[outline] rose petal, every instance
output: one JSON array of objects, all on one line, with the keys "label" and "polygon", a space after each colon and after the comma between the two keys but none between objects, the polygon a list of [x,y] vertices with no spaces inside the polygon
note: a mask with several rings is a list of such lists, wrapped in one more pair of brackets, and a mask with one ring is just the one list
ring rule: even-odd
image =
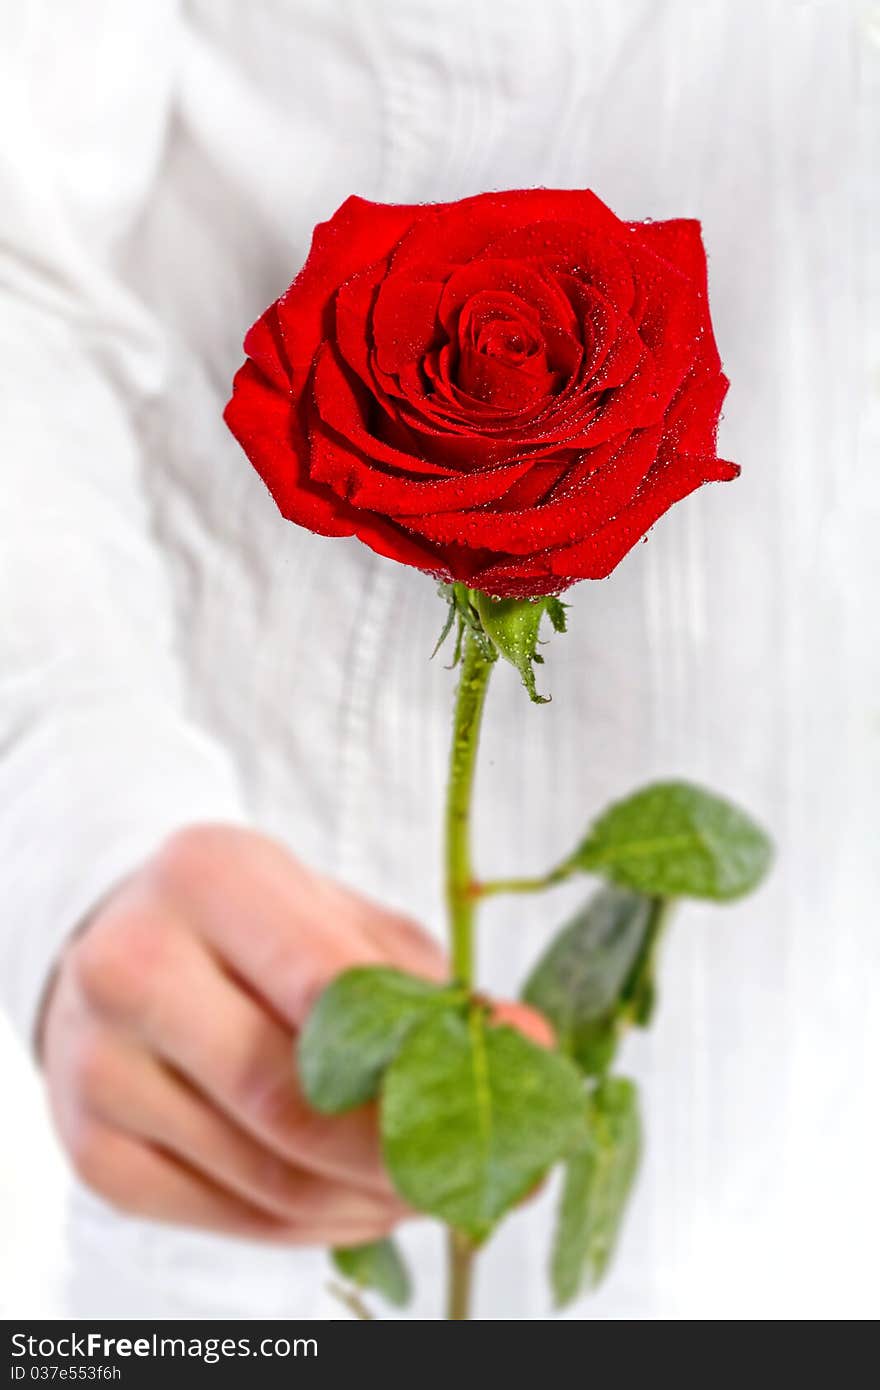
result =
[{"label": "rose petal", "polygon": [[529,307],[537,312],[540,323],[577,335],[579,326],[569,301],[554,278],[544,276],[534,268],[522,262],[496,260],[490,261],[480,260],[455,270],[448,278],[439,301],[438,316],[450,339],[456,333],[458,316],[470,299],[492,290],[505,293],[522,304],[521,312],[527,314]]},{"label": "rose petal", "polygon": [[629,228],[621,223],[622,240],[610,238],[607,234],[598,235],[574,221],[544,221],[516,227],[489,243],[480,254],[481,259],[522,259],[539,262],[544,270],[576,277],[586,286],[590,286],[599,292],[622,313],[628,312],[634,300],[634,288],[632,271],[626,252]]},{"label": "rose petal", "polygon": [[518,557],[501,561],[495,560],[474,568],[470,573],[467,581],[471,586],[498,598],[533,598],[562,592],[573,580],[565,580],[554,574],[549,564],[548,552],[526,559]]},{"label": "rose petal", "polygon": [[500,498],[515,481],[532,468],[531,461],[523,460],[494,469],[481,470],[465,476],[438,478],[408,476],[400,473],[391,474],[378,469],[374,460],[360,454],[352,445],[327,428],[318,426],[311,431],[310,473],[313,478],[328,485],[344,500],[361,509],[369,509],[389,517],[429,514],[460,504],[479,506]]},{"label": "rose petal", "polygon": [[289,392],[291,384],[291,368],[278,323],[277,305],[273,303],[247,332],[243,344],[245,353],[259,368],[271,383],[283,392]]},{"label": "rose petal", "polygon": [[535,402],[551,394],[559,383],[559,375],[546,369],[539,374],[506,363],[482,353],[469,350],[462,353],[459,368],[459,386],[477,400],[513,411],[521,411],[533,406]]},{"label": "rose petal", "polygon": [[376,361],[382,372],[391,375],[397,374],[405,365],[418,361],[443,338],[438,322],[438,304],[445,288],[442,284],[431,281],[408,281],[399,276],[390,276],[380,285],[371,317],[372,336]]},{"label": "rose petal", "polygon": [[703,294],[707,293],[707,266],[705,250],[701,234],[701,224],[696,219],[672,219],[647,223],[627,223],[628,227],[636,238],[654,253],[670,263],[695,283]]},{"label": "rose petal", "polygon": [[531,222],[572,221],[601,235],[626,240],[628,234],[625,225],[590,190],[551,190],[533,189],[483,193],[454,203],[424,207],[402,240],[391,261],[394,273],[406,272],[415,278],[425,270],[439,270],[468,262],[487,246],[506,232],[518,229]]},{"label": "rose petal", "polygon": [[366,416],[372,399],[360,383],[347,375],[335,350],[329,343],[324,343],[318,352],[315,364],[310,417],[313,428],[315,414],[354,445],[363,456],[372,458],[374,466],[388,466],[406,473],[419,473],[434,479],[445,476],[460,478],[459,470],[390,445],[368,426]]},{"label": "rose petal", "polygon": [[303,384],[319,343],[327,336],[331,326],[328,322],[334,293],[352,275],[388,255],[422,212],[418,207],[375,203],[353,196],[346,200],[330,219],[316,227],[307,259],[293,283],[277,302],[278,321],[292,370],[298,386]]},{"label": "rose petal", "polygon": [[551,565],[554,572],[568,580],[589,578],[598,579],[606,577],[637,542],[670,507],[707,482],[730,480],[738,476],[739,467],[710,457],[678,454],[655,466],[636,495],[624,509],[582,542],[556,550],[551,556]]},{"label": "rose petal", "polygon": [[663,448],[668,452],[678,452],[707,455],[715,452],[717,431],[721,408],[729,385],[727,378],[720,372],[704,373],[699,369],[694,369],[685,380],[665,416]]},{"label": "rose petal", "polygon": [[655,460],[660,436],[659,427],[627,435],[603,451],[597,451],[595,474],[570,494],[538,507],[527,507],[521,511],[499,510],[492,507],[402,518],[409,529],[435,544],[457,541],[471,547],[524,555],[553,546],[562,545],[593,531],[610,515],[614,515],[630,502]]},{"label": "rose petal", "polygon": [[368,512],[356,513],[354,532],[360,540],[376,553],[404,564],[412,566],[442,579],[452,579],[443,556],[420,543],[413,537],[392,522]]},{"label": "rose petal", "polygon": [[281,512],[286,518],[321,534],[339,536],[353,534],[349,509],[340,505],[339,499],[327,490],[312,485],[306,468],[307,450],[296,429],[290,401],[272,388],[255,364],[249,361],[238,370],[233,383],[233,393],[224,413],[226,423],[243,448],[273,496]]}]

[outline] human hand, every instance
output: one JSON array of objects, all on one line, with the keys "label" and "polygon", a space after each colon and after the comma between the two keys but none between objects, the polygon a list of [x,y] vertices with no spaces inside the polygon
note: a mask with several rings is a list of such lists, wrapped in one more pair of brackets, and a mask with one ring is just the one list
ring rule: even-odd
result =
[{"label": "human hand", "polygon": [[[51,1106],[58,1132],[81,1180],[118,1209],[137,1216],[235,1235],[294,1244],[354,1245],[382,1237],[407,1213],[383,1169],[374,1105],[332,1118],[309,1109],[297,1082],[293,1041],[316,997],[335,974],[356,964],[385,964],[438,980],[447,973],[443,951],[415,925],[308,869],[279,844],[255,832],[208,825],[181,831],[112,895],[68,945],[44,1008],[42,1050]],[[545,1022],[520,1005],[505,1005],[497,1012],[541,1041],[548,1040]]]}]

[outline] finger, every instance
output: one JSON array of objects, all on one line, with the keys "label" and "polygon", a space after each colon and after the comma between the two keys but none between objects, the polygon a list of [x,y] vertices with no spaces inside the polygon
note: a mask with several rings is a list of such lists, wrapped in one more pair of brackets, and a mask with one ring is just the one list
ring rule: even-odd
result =
[{"label": "finger", "polygon": [[382,1231],[366,1223],[340,1224],[329,1231],[312,1221],[293,1224],[276,1221],[203,1178],[173,1158],[123,1133],[101,1125],[86,1125],[71,1150],[76,1170],[83,1182],[114,1207],[132,1216],[243,1237],[292,1244],[357,1244],[380,1238]]},{"label": "finger", "polygon": [[121,1042],[110,1032],[83,1037],[78,1044],[85,1057],[85,1084],[80,1088],[91,1114],[104,1124],[155,1144],[214,1182],[276,1219],[296,1225],[315,1224],[328,1230],[337,1225],[391,1228],[406,1212],[403,1203],[390,1195],[379,1196],[354,1189],[350,1185],[303,1171],[260,1143],[211,1106],[184,1081],[143,1050]]},{"label": "finger", "polygon": [[354,894],[348,894],[350,914],[360,929],[379,949],[386,963],[402,971],[440,982],[449,980],[449,965],[447,955],[437,941],[432,938],[416,923],[407,917],[387,911]]},{"label": "finger", "polygon": [[[381,964],[386,957],[363,926],[363,914],[353,910],[351,895],[298,862],[283,847],[261,837],[248,842],[247,854],[242,855],[238,832],[218,827],[182,833],[158,856],[153,873],[157,883],[222,961],[292,1027],[300,1026],[321,991],[335,975],[355,964]],[[229,853],[236,851],[235,873],[228,872]]]},{"label": "finger", "polygon": [[184,931],[166,928],[151,935],[149,957],[138,958],[133,938],[129,935],[126,968],[87,976],[83,986],[89,1007],[114,1028],[121,1030],[168,1063],[242,1129],[290,1163],[386,1197],[392,1189],[383,1165],[374,1110],[368,1106],[334,1118],[320,1115],[309,1107],[298,1084],[292,1037],[287,1029],[223,972],[199,940]]},{"label": "finger", "polygon": [[527,1005],[513,1001],[499,1001],[493,1004],[492,1014],[494,1022],[508,1025],[518,1030],[531,1040],[544,1047],[551,1048],[555,1046],[555,1032],[548,1020],[536,1010]]}]

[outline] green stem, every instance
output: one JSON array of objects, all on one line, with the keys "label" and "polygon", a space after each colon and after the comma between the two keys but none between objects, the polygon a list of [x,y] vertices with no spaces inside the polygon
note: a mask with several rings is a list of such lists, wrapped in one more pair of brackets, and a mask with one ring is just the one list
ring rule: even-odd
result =
[{"label": "green stem", "polygon": [[450,757],[445,827],[446,849],[446,895],[453,974],[457,982],[469,990],[474,983],[473,930],[476,896],[472,871],[470,841],[471,800],[482,711],[493,662],[481,652],[474,635],[469,632],[466,638],[454,716],[453,738]]},{"label": "green stem", "polygon": [[[470,836],[472,793],[482,713],[493,662],[481,649],[473,633],[469,631],[466,636],[454,715],[453,736],[450,756],[445,824],[446,897],[452,970],[456,981],[470,992],[474,984],[474,923],[476,898],[472,867]],[[469,1316],[474,1250],[472,1243],[460,1233],[450,1229],[448,1236],[448,1288],[447,1317],[451,1320],[467,1320]]]},{"label": "green stem", "polygon": [[348,1310],[357,1320],[374,1320],[374,1315],[367,1306],[356,1289],[332,1282],[326,1287]]},{"label": "green stem", "polygon": [[474,1249],[469,1239],[460,1232],[450,1229],[448,1233],[448,1287],[447,1320],[469,1320],[474,1257]]},{"label": "green stem", "polygon": [[542,876],[489,880],[474,884],[473,891],[477,897],[485,897],[503,894],[523,894],[539,892],[563,882],[574,873],[574,867],[568,863],[562,863]]}]

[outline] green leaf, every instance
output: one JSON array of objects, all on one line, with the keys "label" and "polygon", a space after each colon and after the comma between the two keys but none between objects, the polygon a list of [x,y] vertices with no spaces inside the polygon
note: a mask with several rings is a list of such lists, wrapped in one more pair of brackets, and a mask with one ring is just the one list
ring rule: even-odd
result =
[{"label": "green leaf", "polygon": [[500,1217],[535,1185],[551,1165],[566,1154],[584,1131],[584,1094],[578,1072],[564,1056],[534,1044],[510,1027],[491,1025],[483,1009],[475,1005],[467,1016],[448,1012],[431,1017],[411,1032],[385,1076],[382,1090],[381,1127],[386,1164],[397,1189],[410,1204],[480,1241],[486,1237]]},{"label": "green leaf", "polygon": [[600,1074],[606,1070],[614,1054],[618,1033],[618,1007],[626,985],[639,958],[654,909],[651,898],[617,887],[603,887],[560,933],[535,966],[524,987],[522,998],[550,1019],[556,1031],[558,1045],[588,1074]]},{"label": "green leaf", "polygon": [[568,861],[573,867],[598,873],[618,883],[648,895],[668,897],[682,896],[720,900],[732,900],[754,889],[766,874],[772,860],[772,844],[765,832],[740,809],[712,793],[685,782],[655,783],[611,807],[593,826],[588,835]]},{"label": "green leaf", "polygon": [[398,1051],[408,1032],[428,1014],[461,1006],[465,996],[461,989],[441,986],[390,968],[369,966],[354,968],[338,976],[322,993],[306,1022],[297,1047],[299,1073],[305,1094],[314,1109],[331,1115],[365,1103],[377,1094],[382,1073]]},{"label": "green leaf", "polygon": [[594,1092],[589,1105],[589,1138],[568,1161],[552,1255],[551,1276],[557,1307],[567,1304],[585,1287],[594,1288],[600,1283],[610,1265],[628,1198],[638,1167],[642,1142],[637,1093],[634,1083],[620,1077],[603,1081]]},{"label": "green leaf", "polygon": [[391,1304],[401,1307],[408,1303],[412,1292],[410,1276],[396,1243],[389,1238],[363,1245],[345,1248],[338,1248],[332,1251],[333,1262],[339,1273],[362,1289],[374,1289]]},{"label": "green leaf", "polygon": [[476,590],[473,596],[483,629],[500,655],[517,668],[531,700],[535,703],[546,703],[549,697],[537,695],[534,664],[539,658],[536,654],[541,619],[546,610],[547,600],[496,599]]},{"label": "green leaf", "polygon": [[642,1028],[649,1026],[656,1008],[658,994],[656,977],[660,944],[674,905],[674,899],[653,898],[648,900],[651,905],[650,920],[639,954],[622,993],[620,1008],[622,1017]]}]

